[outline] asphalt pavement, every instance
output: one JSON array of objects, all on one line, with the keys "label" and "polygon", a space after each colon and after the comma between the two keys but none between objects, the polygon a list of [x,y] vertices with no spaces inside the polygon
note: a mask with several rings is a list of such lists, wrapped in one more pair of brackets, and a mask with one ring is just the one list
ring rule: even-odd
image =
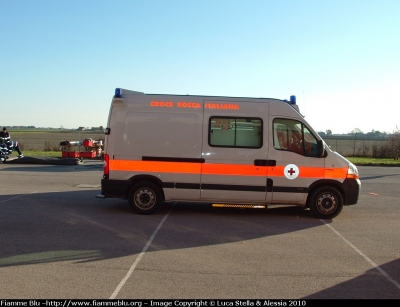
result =
[{"label": "asphalt pavement", "polygon": [[99,199],[95,197],[100,191],[103,163],[99,161],[87,161],[74,165],[20,164],[5,163],[0,165],[0,243],[0,278],[2,282],[0,293],[2,299],[32,298],[127,299],[303,299],[400,299],[400,204],[398,200],[398,188],[400,184],[400,168],[389,167],[359,167],[362,185],[359,204],[345,207],[339,216],[331,220],[316,219],[308,210],[285,206],[255,209],[214,208],[208,204],[166,203],[154,215],[144,216],[135,214],[126,201],[117,199]]}]

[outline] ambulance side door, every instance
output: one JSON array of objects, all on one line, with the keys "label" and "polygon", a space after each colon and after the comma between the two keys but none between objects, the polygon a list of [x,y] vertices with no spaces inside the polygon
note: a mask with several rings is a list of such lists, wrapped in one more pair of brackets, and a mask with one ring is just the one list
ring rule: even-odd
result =
[{"label": "ambulance side door", "polygon": [[306,124],[297,119],[275,117],[270,119],[272,132],[270,140],[271,144],[268,158],[276,161],[276,166],[269,168],[268,178],[272,180],[272,203],[284,203],[305,204],[307,195],[306,190],[313,182],[324,178],[324,158],[318,158],[317,139],[312,130],[308,128]]},{"label": "ambulance side door", "polygon": [[228,101],[204,101],[204,120],[202,158],[206,161],[202,164],[201,177],[201,199],[205,201],[240,202],[265,203],[267,189],[266,185],[268,142],[268,133],[264,131],[268,124],[268,103],[263,103]]}]

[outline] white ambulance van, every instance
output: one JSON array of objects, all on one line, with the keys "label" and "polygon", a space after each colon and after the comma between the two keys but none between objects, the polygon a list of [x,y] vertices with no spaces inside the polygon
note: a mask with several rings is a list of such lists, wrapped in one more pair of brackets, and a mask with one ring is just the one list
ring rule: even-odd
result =
[{"label": "white ambulance van", "polygon": [[330,149],[299,112],[295,96],[291,96],[289,101],[279,99],[148,94],[117,88],[112,101],[106,131],[104,154],[104,173],[98,198],[114,198],[127,199],[134,210],[140,214],[151,214],[165,201],[210,203],[216,206],[263,208],[274,205],[295,205],[309,208],[316,217],[329,219],[339,215],[344,205],[357,204],[361,185],[357,168],[345,158]]}]

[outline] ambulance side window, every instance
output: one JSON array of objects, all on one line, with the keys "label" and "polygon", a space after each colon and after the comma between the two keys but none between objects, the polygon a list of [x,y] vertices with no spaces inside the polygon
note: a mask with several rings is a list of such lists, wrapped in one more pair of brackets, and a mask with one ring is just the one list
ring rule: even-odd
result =
[{"label": "ambulance side window", "polygon": [[295,152],[302,155],[313,157],[317,157],[317,140],[307,127],[302,123],[295,120],[287,119],[278,119],[280,118],[274,120],[273,124],[273,128],[274,148],[280,150],[290,151]]},{"label": "ambulance side window", "polygon": [[221,117],[211,117],[209,123],[209,145],[213,147],[224,147],[257,148],[262,148],[262,128],[263,124],[261,119],[257,118],[243,118]]}]

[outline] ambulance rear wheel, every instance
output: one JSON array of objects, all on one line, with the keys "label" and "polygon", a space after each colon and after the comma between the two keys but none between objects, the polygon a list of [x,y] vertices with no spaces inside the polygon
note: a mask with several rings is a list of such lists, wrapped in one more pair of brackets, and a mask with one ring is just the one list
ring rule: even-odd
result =
[{"label": "ambulance rear wheel", "polygon": [[312,213],[317,217],[323,219],[331,219],[335,217],[342,211],[343,205],[343,198],[340,192],[336,188],[325,186],[323,186],[314,191],[309,199],[308,205]]},{"label": "ambulance rear wheel", "polygon": [[135,212],[139,214],[144,214],[144,215],[153,213],[157,210],[160,205],[162,201],[162,195],[160,190],[157,185],[150,182],[141,182],[133,186],[129,194],[129,203]]}]

